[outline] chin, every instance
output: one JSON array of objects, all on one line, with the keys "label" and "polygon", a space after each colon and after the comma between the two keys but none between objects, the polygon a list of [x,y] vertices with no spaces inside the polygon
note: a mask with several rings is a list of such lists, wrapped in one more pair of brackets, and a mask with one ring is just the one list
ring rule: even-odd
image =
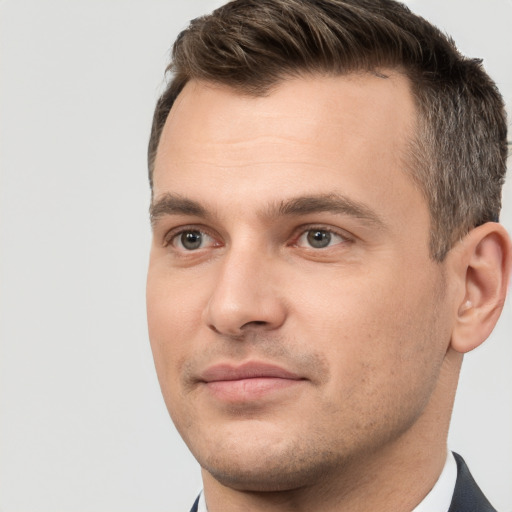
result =
[{"label": "chin", "polygon": [[333,466],[337,465],[340,461],[334,461],[332,452],[317,452],[313,454],[302,448],[284,451],[267,446],[259,449],[253,454],[235,454],[220,450],[203,461],[199,459],[201,466],[216,480],[224,486],[243,491],[262,492],[276,492],[289,491],[307,487],[323,480],[325,476],[333,471]]}]

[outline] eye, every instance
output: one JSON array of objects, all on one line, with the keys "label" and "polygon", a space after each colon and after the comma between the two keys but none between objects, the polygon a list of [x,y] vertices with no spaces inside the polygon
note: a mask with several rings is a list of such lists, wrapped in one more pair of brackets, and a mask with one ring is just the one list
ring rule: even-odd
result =
[{"label": "eye", "polygon": [[184,230],[174,235],[170,240],[171,245],[180,250],[193,251],[212,245],[215,243],[212,237],[202,231],[194,229],[187,229],[189,230]]},{"label": "eye", "polygon": [[316,228],[312,229],[309,229],[302,234],[297,240],[296,245],[304,247],[308,246],[315,249],[322,249],[348,241],[344,237],[329,230]]}]

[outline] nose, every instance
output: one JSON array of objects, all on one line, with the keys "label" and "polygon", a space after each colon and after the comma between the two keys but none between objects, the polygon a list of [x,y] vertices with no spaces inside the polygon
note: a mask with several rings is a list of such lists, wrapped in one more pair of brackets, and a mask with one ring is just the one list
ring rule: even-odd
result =
[{"label": "nose", "polygon": [[218,272],[214,280],[212,293],[204,311],[204,320],[210,329],[220,334],[232,337],[240,337],[252,331],[270,331],[278,329],[284,322],[287,314],[279,284],[277,264],[268,256],[262,256],[252,249],[231,251],[219,263]]}]

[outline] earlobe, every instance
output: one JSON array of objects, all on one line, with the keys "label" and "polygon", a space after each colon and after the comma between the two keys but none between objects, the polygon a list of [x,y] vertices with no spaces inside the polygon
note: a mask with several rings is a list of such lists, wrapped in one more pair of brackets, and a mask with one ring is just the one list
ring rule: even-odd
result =
[{"label": "earlobe", "polygon": [[461,247],[459,263],[463,274],[463,298],[458,306],[457,315],[451,339],[451,345],[454,350],[461,353],[469,352],[485,341],[492,331],[501,313],[505,301],[510,274],[512,253],[510,239],[505,229],[498,223],[487,223],[474,229],[460,242]]}]

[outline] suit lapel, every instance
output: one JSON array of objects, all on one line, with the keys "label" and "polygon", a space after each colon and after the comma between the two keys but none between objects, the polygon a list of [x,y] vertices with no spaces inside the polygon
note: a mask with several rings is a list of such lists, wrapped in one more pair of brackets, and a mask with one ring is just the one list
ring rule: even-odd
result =
[{"label": "suit lapel", "polygon": [[199,498],[199,496],[198,496],[195,501],[190,511],[191,512],[197,512],[198,508]]},{"label": "suit lapel", "polygon": [[452,501],[448,512],[496,512],[484,495],[474,480],[468,468],[463,459],[460,455],[453,453],[457,464],[458,471],[456,484]]}]

